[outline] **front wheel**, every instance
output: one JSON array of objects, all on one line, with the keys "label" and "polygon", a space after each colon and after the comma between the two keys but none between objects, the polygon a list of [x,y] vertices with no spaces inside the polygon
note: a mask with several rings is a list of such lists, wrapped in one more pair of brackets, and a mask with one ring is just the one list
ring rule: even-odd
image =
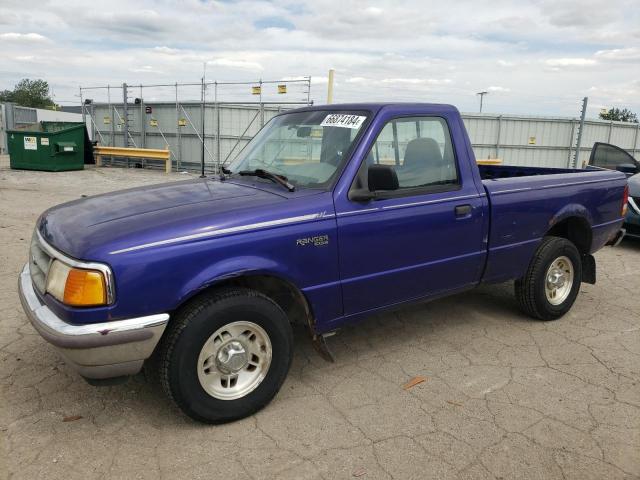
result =
[{"label": "front wheel", "polygon": [[195,420],[210,423],[223,423],[248,416],[265,406],[279,390],[288,372],[292,358],[292,331],[286,315],[278,305],[266,296],[248,289],[234,288],[203,295],[184,307],[173,320],[163,342],[160,353],[160,377],[164,390],[183,412]]},{"label": "front wheel", "polygon": [[545,237],[536,252],[524,276],[515,282],[515,293],[519,304],[524,313],[541,320],[551,320],[559,318],[569,311],[575,301],[579,291],[582,277],[582,266],[580,254],[574,244],[566,239],[558,237]]}]

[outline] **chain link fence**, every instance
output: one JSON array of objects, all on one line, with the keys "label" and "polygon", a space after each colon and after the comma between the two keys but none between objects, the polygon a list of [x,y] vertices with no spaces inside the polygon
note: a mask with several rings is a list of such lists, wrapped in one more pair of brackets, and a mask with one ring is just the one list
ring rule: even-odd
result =
[{"label": "chain link fence", "polygon": [[[292,80],[244,82],[210,82],[155,85],[84,87],[80,89],[82,112],[90,124],[92,138],[105,146],[170,149],[173,168],[180,170],[200,170],[204,142],[204,163],[206,172],[218,172],[220,167],[233,159],[268,120],[282,111],[312,104],[310,97],[310,77]],[[161,164],[151,161],[136,161],[113,158],[111,164],[157,168],[162,168]],[[200,100],[195,99],[199,92]]]}]

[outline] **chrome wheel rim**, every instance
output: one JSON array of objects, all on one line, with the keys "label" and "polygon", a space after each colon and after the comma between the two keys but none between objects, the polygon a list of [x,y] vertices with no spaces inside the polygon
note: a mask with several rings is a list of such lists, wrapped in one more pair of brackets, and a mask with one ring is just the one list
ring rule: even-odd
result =
[{"label": "chrome wheel rim", "polygon": [[545,278],[545,292],[548,302],[553,305],[560,305],[566,300],[570,293],[574,282],[574,270],[572,261],[567,256],[562,256],[555,259],[548,268]]},{"label": "chrome wheel rim", "polygon": [[270,367],[272,356],[272,345],[269,337],[263,328],[253,322],[245,321],[238,321],[226,325],[220,328],[210,336],[204,344],[199,354],[197,366],[199,380],[202,387],[212,397],[223,400],[234,400],[245,396],[258,387],[265,377]]}]

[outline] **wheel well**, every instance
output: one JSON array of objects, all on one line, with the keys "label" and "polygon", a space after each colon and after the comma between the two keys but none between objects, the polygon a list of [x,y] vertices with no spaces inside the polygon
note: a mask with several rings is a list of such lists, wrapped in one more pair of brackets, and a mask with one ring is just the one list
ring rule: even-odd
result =
[{"label": "wheel well", "polygon": [[565,219],[553,226],[545,235],[565,238],[573,243],[583,255],[589,254],[592,242],[592,231],[590,225],[584,218],[578,217],[572,217]]},{"label": "wheel well", "polygon": [[291,323],[299,323],[313,328],[314,318],[310,306],[305,296],[296,286],[289,282],[278,277],[267,275],[244,275],[242,276],[234,277],[217,282],[200,292],[198,295],[229,286],[242,287],[248,288],[259,292],[268,297],[278,304],[288,317]]}]

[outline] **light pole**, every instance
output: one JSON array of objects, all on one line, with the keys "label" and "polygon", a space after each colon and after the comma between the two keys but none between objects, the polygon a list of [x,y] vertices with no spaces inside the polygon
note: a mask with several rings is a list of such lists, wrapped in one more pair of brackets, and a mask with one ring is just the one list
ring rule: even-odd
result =
[{"label": "light pole", "polygon": [[490,92],[486,91],[482,91],[477,93],[480,97],[480,106],[479,110],[480,114],[482,112],[483,104],[483,99],[484,95],[488,94]]}]

